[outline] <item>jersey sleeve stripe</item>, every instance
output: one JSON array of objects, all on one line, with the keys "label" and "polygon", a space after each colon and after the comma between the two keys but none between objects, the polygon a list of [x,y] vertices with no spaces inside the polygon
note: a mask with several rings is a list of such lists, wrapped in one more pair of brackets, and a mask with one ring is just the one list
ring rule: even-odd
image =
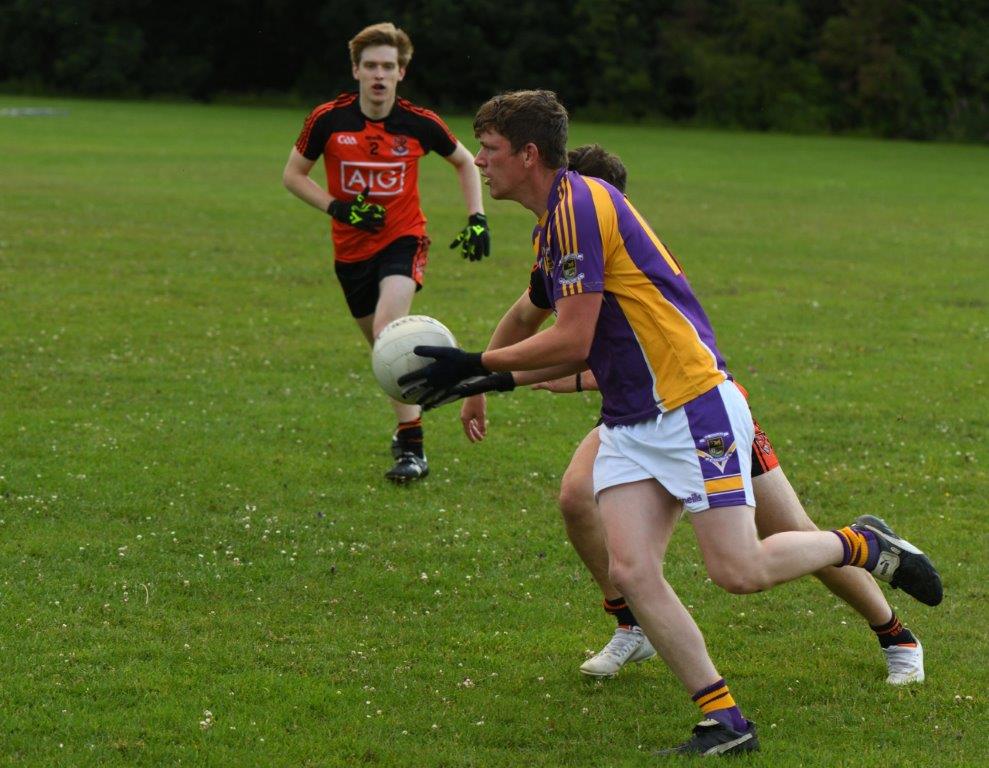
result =
[{"label": "jersey sleeve stripe", "polygon": [[560,196],[555,213],[554,220],[554,227],[558,244],[558,250],[561,255],[571,252],[569,249],[569,242],[565,228],[565,217],[564,212],[566,204],[568,190],[565,185],[561,185]]},{"label": "jersey sleeve stripe", "polygon": [[608,191],[598,182],[581,178],[591,198],[596,216],[597,230],[600,241],[599,245],[601,249],[602,258],[607,259],[607,255],[614,250],[615,245],[613,241],[615,237],[620,237],[618,223],[618,213]]},{"label": "jersey sleeve stripe", "polygon": [[428,109],[415,105],[404,99],[399,99],[399,102],[402,107],[413,114],[430,120],[439,126],[454,145],[458,141],[452,132],[442,119],[434,112]]},{"label": "jersey sleeve stripe", "polygon": [[304,153],[306,147],[313,129],[318,120],[335,109],[349,105],[357,98],[357,94],[345,94],[338,97],[333,101],[322,104],[313,109],[305,121],[303,129],[295,145],[296,149],[301,153]]},{"label": "jersey sleeve stripe", "polygon": [[567,223],[568,229],[571,234],[571,253],[579,253],[579,241],[574,210],[574,190],[571,182],[568,178],[566,184],[569,192],[566,210]]}]

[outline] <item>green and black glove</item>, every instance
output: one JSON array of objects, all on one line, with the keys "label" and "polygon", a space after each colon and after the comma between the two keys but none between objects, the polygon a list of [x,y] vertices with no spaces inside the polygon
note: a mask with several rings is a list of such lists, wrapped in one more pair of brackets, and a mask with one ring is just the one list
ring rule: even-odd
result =
[{"label": "green and black glove", "polygon": [[368,202],[367,197],[371,188],[367,187],[351,201],[332,200],[327,209],[327,213],[336,220],[367,232],[376,232],[384,227],[386,209],[379,204]]},{"label": "green and black glove", "polygon": [[472,261],[478,261],[490,254],[490,231],[488,227],[486,216],[482,213],[476,213],[469,216],[468,224],[458,235],[449,247],[452,249],[460,246],[463,257]]}]

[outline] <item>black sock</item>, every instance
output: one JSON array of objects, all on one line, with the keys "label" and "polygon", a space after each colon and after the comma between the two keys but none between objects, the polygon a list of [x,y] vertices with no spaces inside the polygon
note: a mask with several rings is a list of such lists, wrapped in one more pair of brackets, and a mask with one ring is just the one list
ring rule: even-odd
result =
[{"label": "black sock", "polygon": [[418,418],[411,421],[399,423],[396,432],[396,437],[400,447],[403,452],[411,452],[420,458],[424,458],[422,419]]},{"label": "black sock", "polygon": [[896,645],[907,645],[916,644],[916,639],[912,634],[910,630],[903,626],[894,612],[890,621],[882,625],[870,625],[871,629],[875,632],[882,648],[886,648]]},{"label": "black sock", "polygon": [[604,610],[608,613],[616,617],[619,626],[638,626],[638,623],[631,609],[627,604],[624,598],[620,596],[614,600],[604,599]]}]

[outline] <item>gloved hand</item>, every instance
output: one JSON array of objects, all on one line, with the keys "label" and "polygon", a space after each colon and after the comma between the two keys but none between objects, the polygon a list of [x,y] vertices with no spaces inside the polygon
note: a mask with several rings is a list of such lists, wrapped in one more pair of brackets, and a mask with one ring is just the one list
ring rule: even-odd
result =
[{"label": "gloved hand", "polygon": [[386,209],[379,204],[370,202],[366,199],[371,189],[367,187],[351,201],[345,201],[337,199],[331,201],[326,212],[336,220],[367,232],[376,232],[384,227]]},{"label": "gloved hand", "polygon": [[434,362],[421,369],[402,376],[396,381],[401,388],[402,398],[407,400],[411,399],[420,404],[472,377],[486,376],[491,373],[481,363],[481,353],[470,353],[456,347],[424,346],[415,346],[413,352],[420,357],[433,358]]},{"label": "gloved hand", "polygon": [[433,396],[420,401],[423,409],[427,411],[445,404],[464,398],[492,391],[511,391],[515,389],[516,385],[514,378],[510,372],[496,372],[486,376],[467,379],[447,390],[440,392]]},{"label": "gloved hand", "polygon": [[490,254],[490,232],[485,214],[476,213],[469,216],[468,224],[458,235],[449,247],[452,249],[460,246],[463,257],[473,261],[477,261]]}]

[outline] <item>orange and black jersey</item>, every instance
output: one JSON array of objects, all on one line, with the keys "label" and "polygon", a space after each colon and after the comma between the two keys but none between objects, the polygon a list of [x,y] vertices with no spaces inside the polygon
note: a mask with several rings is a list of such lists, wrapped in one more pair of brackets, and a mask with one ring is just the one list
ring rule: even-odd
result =
[{"label": "orange and black jersey", "polygon": [[336,261],[353,262],[369,258],[396,239],[408,235],[424,237],[426,219],[421,209],[418,190],[418,160],[432,150],[445,157],[455,152],[457,140],[447,126],[435,113],[398,98],[390,113],[380,121],[371,120],[360,111],[358,93],[346,93],[314,109],[307,118],[295,146],[305,158],[314,161],[323,155],[327,178],[327,189],[334,198],[349,200],[369,187],[369,199],[386,207],[386,226],[378,233],[369,233],[333,220],[332,231]]}]

